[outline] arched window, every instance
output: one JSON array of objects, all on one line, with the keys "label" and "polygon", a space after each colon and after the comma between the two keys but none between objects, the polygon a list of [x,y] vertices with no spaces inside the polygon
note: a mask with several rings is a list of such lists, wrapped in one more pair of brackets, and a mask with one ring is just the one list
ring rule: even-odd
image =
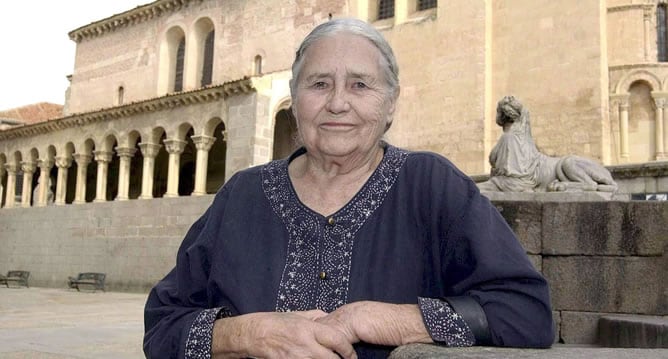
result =
[{"label": "arched window", "polygon": [[183,90],[184,63],[185,47],[185,38],[182,38],[179,42],[176,55],[176,61],[174,85],[174,91],[178,92]]},{"label": "arched window", "polygon": [[378,10],[378,15],[377,19],[380,20],[394,17],[394,13],[395,7],[394,0],[381,0],[379,1]]},{"label": "arched window", "polygon": [[212,29],[208,34],[205,41],[204,48],[204,53],[202,73],[201,84],[202,88],[204,86],[210,85],[212,82],[213,59],[214,53],[214,43],[215,33]]},{"label": "arched window", "polygon": [[437,0],[418,0],[418,4],[417,9],[419,11],[425,10],[437,7]]},{"label": "arched window", "polygon": [[258,55],[256,55],[254,59],[254,75],[261,75],[262,73],[262,56]]},{"label": "arched window", "polygon": [[664,62],[668,61],[668,42],[667,15],[667,5],[664,3],[657,5],[657,53],[659,62]]},{"label": "arched window", "polygon": [[122,105],[124,100],[124,88],[123,86],[119,86],[117,94],[117,103],[118,105]]}]

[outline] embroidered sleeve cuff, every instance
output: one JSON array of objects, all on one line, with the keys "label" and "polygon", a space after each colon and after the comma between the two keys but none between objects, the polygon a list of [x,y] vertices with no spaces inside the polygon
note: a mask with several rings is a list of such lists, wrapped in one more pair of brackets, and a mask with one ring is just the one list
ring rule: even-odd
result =
[{"label": "embroidered sleeve cuff", "polygon": [[213,326],[216,319],[230,316],[229,311],[224,307],[220,308],[214,308],[202,310],[195,319],[189,331],[185,347],[185,358],[190,359],[211,359],[211,353]]},{"label": "embroidered sleeve cuff", "polygon": [[418,304],[426,327],[433,341],[451,347],[456,347],[471,346],[475,344],[475,336],[463,318],[445,301],[439,299],[418,297]]}]

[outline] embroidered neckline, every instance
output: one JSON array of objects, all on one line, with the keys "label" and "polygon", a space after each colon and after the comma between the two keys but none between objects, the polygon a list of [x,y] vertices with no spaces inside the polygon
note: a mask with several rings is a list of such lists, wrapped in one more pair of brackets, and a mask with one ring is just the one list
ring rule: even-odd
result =
[{"label": "embroidered neckline", "polygon": [[277,296],[276,311],[296,311],[316,308],[329,312],[334,310],[347,302],[353,245],[356,233],[382,203],[395,182],[408,154],[405,150],[385,144],[385,153],[379,165],[357,194],[345,205],[331,216],[325,217],[304,205],[298,198],[288,174],[289,161],[305,153],[304,149],[297,150],[290,158],[271,162],[262,168],[262,186],[275,214],[281,218],[289,235],[285,268],[282,274]]}]

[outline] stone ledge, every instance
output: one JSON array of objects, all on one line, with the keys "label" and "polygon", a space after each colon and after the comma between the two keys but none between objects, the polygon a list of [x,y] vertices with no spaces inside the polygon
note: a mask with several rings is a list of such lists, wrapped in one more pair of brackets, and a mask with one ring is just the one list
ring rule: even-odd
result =
[{"label": "stone ledge", "polygon": [[599,321],[599,344],[607,347],[630,348],[668,348],[668,317],[654,316],[615,315],[601,317]]},{"label": "stone ledge", "polygon": [[617,193],[588,191],[586,192],[489,192],[485,191],[480,193],[491,201],[525,201],[548,202],[597,202],[614,200],[619,201],[626,201],[630,200],[630,195]]},{"label": "stone ledge", "polygon": [[668,357],[668,349],[609,348],[582,346],[556,345],[549,349],[529,349],[486,347],[452,348],[426,344],[412,344],[399,347],[392,352],[388,359],[434,359],[438,358],[459,359],[484,358],[504,359],[519,358],[530,359],[534,358],[549,359],[558,359],[567,358],[576,359],[580,358],[585,359],[621,359],[632,358],[655,359],[664,359]]}]

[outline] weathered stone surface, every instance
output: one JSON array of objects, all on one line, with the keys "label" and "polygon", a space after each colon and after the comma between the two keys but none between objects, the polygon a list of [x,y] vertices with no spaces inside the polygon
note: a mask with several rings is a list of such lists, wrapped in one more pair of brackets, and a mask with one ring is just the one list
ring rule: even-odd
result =
[{"label": "weathered stone surface", "polygon": [[560,342],[571,345],[575,344],[577,345],[584,344],[593,345],[598,342],[598,323],[601,316],[609,313],[580,312],[570,311],[560,311]]},{"label": "weathered stone surface", "polygon": [[106,202],[36,208],[15,208],[1,211],[0,220],[0,233],[0,263],[3,270],[27,268],[31,271],[30,286],[65,288],[67,277],[83,271],[105,272],[107,276],[106,284],[109,291],[147,291],[172,268],[177,250],[190,226],[203,214],[214,196],[205,196]]},{"label": "weathered stone surface", "polygon": [[586,256],[558,257],[545,256],[543,260],[543,273],[550,284],[553,308],[557,310],[563,310],[660,315],[665,314],[668,307],[665,290],[666,286],[665,280],[659,280],[666,271],[666,259],[661,257],[592,257]]},{"label": "weathered stone surface", "polygon": [[599,344],[603,346],[610,347],[641,348],[668,348],[668,317],[627,315],[623,316],[619,315],[613,316],[602,316],[599,322]]},{"label": "weathered stone surface", "polygon": [[530,201],[495,201],[494,204],[509,225],[516,234],[521,243],[527,252],[531,254],[540,254],[542,245],[541,240],[542,203]]},{"label": "weathered stone surface", "polygon": [[540,272],[542,272],[542,257],[541,255],[533,254],[528,254],[528,257],[532,264],[533,264],[534,268]]},{"label": "weathered stone surface", "polygon": [[647,201],[607,202],[547,203],[543,203],[542,236],[543,254],[566,255],[628,255],[659,256],[663,254],[665,244],[668,240],[668,232],[664,226],[668,221],[668,202]]},{"label": "weathered stone surface", "polygon": [[506,359],[522,358],[529,359],[535,358],[560,359],[564,358],[575,359],[588,359],[592,358],[609,359],[635,358],[652,359],[665,359],[668,355],[668,350],[658,349],[629,349],[586,347],[580,347],[557,345],[550,349],[527,349],[486,347],[450,348],[424,344],[412,344],[397,348],[390,354],[389,359],[434,359],[439,358],[458,359],[483,358]]}]

